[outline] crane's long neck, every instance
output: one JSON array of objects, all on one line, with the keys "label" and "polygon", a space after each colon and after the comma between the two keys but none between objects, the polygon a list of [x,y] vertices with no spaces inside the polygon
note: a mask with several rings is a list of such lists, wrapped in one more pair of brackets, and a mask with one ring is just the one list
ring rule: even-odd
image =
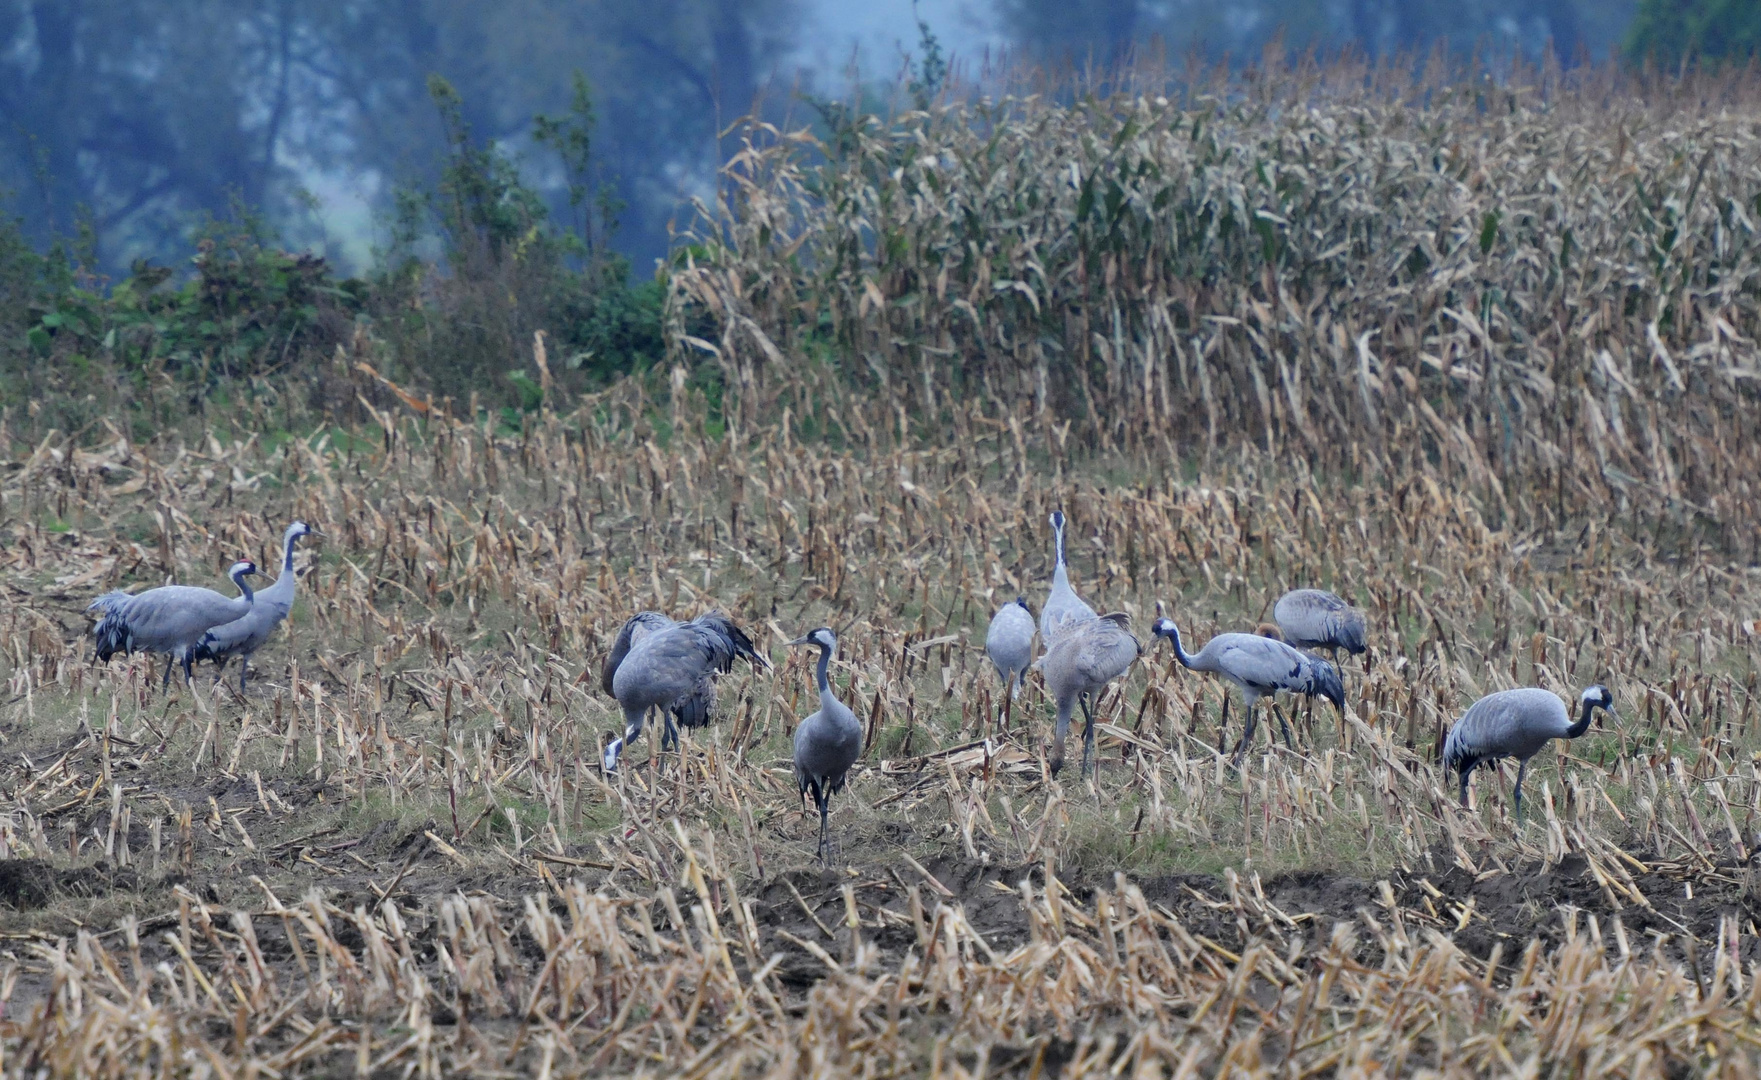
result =
[{"label": "crane's long neck", "polygon": [[281,571],[284,574],[292,573],[294,569],[294,562],[295,546],[298,538],[298,534],[290,530],[284,540],[284,554]]},{"label": "crane's long neck", "polygon": [[1066,563],[1064,541],[1064,531],[1062,527],[1054,528],[1055,560],[1055,580],[1062,581],[1067,581],[1067,576],[1065,572]]},{"label": "crane's long neck", "polygon": [[242,571],[236,571],[231,574],[231,578],[242,594],[240,598],[235,599],[234,603],[244,608],[250,608],[254,603],[254,592],[247,582],[247,574]]},{"label": "crane's long neck", "polygon": [[833,657],[834,647],[820,645],[820,655],[817,666],[816,680],[823,708],[828,701],[835,699],[829,680],[829,665]]},{"label": "crane's long neck", "polygon": [[1190,669],[1198,669],[1198,658],[1184,650],[1178,626],[1172,626],[1166,635],[1169,639],[1176,657],[1182,664]]},{"label": "crane's long neck", "polygon": [[1567,739],[1574,739],[1584,734],[1591,724],[1593,711],[1597,706],[1597,702],[1590,700],[1582,700],[1579,719],[1567,729],[1566,734]]}]

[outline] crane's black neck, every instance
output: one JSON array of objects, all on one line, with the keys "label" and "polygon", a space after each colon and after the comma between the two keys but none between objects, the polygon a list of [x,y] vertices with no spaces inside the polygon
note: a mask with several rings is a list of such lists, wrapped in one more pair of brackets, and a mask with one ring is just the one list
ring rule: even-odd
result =
[{"label": "crane's black neck", "polygon": [[232,574],[232,579],[241,592],[246,605],[254,604],[254,592],[247,582],[247,572],[240,571]]},{"label": "crane's black neck", "polygon": [[284,556],[282,566],[282,573],[291,573],[294,568],[294,562],[295,546],[299,535],[290,531],[285,539],[284,548]]},{"label": "crane's black neck", "polygon": [[1177,659],[1185,666],[1191,669],[1194,665],[1195,657],[1187,653],[1183,647],[1178,627],[1170,623],[1170,627],[1165,635],[1170,641]]},{"label": "crane's black neck", "polygon": [[1600,703],[1591,699],[1583,699],[1581,703],[1581,709],[1579,719],[1567,729],[1567,738],[1574,739],[1584,734],[1590,726],[1594,709],[1599,707]]},{"label": "crane's black neck", "polygon": [[830,692],[829,678],[828,671],[835,647],[816,642],[821,651],[817,667],[817,686],[822,694]]}]

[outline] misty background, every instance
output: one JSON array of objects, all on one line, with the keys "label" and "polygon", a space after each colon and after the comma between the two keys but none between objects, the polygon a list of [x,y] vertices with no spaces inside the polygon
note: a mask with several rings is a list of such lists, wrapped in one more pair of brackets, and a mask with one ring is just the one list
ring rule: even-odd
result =
[{"label": "misty background", "polygon": [[[1436,49],[1488,63],[1603,62],[1628,45],[1639,0],[983,0],[874,0],[267,0],[243,5],[215,0],[0,0],[0,205],[33,244],[80,236],[90,259],[113,275],[143,256],[167,263],[187,255],[203,220],[249,213],[284,247],[317,252],[343,272],[362,272],[398,243],[417,242],[406,204],[401,232],[399,192],[432,190],[443,167],[450,132],[430,79],[438,74],[457,96],[453,138],[501,152],[558,216],[589,217],[641,277],[665,251],[685,200],[712,195],[716,168],[737,145],[722,129],[755,106],[768,119],[802,125],[816,118],[804,95],[888,102],[929,31],[965,85],[980,85],[1012,65],[1104,66],[1145,54],[1250,63],[1276,38],[1289,50],[1357,48],[1372,56],[1420,55]],[[552,147],[534,143],[534,117],[568,115],[580,75],[590,98],[590,126],[577,109],[577,176]]]}]

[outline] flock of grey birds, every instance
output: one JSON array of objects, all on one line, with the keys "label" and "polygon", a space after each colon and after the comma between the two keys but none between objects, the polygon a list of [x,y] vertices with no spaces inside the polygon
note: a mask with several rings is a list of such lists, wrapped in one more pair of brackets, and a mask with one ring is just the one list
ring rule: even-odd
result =
[{"label": "flock of grey birds", "polygon": [[[1071,587],[1064,552],[1065,516],[1055,511],[1050,518],[1055,543],[1052,583],[1036,624],[1024,596],[1004,605],[991,619],[984,646],[1004,683],[1006,709],[1017,697],[1029,670],[1037,668],[1057,710],[1047,764],[1054,775],[1061,771],[1072,714],[1079,704],[1084,715],[1082,775],[1093,766],[1095,737],[1092,703],[1111,682],[1125,674],[1144,652],[1124,613],[1097,614]],[[272,586],[253,592],[246,579],[258,570],[248,559],[235,564],[228,573],[241,595],[232,598],[206,588],[170,584],[135,594],[113,590],[90,604],[97,660],[142,650],[166,656],[165,685],[175,661],[190,681],[195,662],[241,660],[239,690],[244,691],[249,660],[287,616],[295,599],[294,546],[317,531],[297,520],[285,532],[281,570]],[[1343,714],[1346,691],[1338,668],[1311,650],[1362,654],[1368,647],[1364,614],[1333,593],[1307,588],[1287,592],[1274,606],[1273,619],[1253,633],[1217,633],[1196,653],[1187,652],[1175,621],[1160,616],[1152,626],[1153,638],[1167,638],[1178,661],[1190,670],[1218,675],[1241,690],[1247,719],[1232,759],[1238,764],[1254,735],[1257,702],[1270,698],[1288,748],[1294,749],[1290,726],[1275,698],[1279,692],[1327,699]],[[625,745],[639,736],[652,709],[663,717],[662,750],[677,744],[678,728],[702,727],[715,717],[716,679],[741,658],[766,671],[771,665],[734,621],[716,611],[680,623],[657,611],[641,611],[625,621],[602,665],[601,687],[622,709],[626,728],[602,750],[602,768],[614,773]],[[1470,706],[1445,739],[1444,764],[1459,773],[1462,805],[1468,806],[1468,779],[1477,765],[1509,756],[1519,761],[1514,800],[1520,815],[1522,782],[1528,761],[1554,738],[1576,738],[1588,729],[1595,709],[1612,710],[1612,695],[1600,684],[1583,691],[1575,723],[1560,698],[1544,689],[1520,688],[1486,695]],[[829,861],[829,798],[840,790],[863,748],[863,725],[832,689],[828,672],[839,646],[834,630],[820,626],[787,644],[819,648],[816,676],[820,707],[796,727],[793,757],[799,792],[813,797],[820,816],[819,856]],[[1034,659],[1036,633],[1044,651]]]},{"label": "flock of grey birds", "polygon": [[[1304,587],[1285,593],[1273,607],[1274,624],[1263,624],[1253,633],[1216,634],[1195,654],[1185,651],[1178,626],[1169,617],[1158,618],[1151,629],[1155,637],[1169,639],[1175,657],[1188,669],[1219,675],[1240,689],[1247,718],[1233,756],[1237,764],[1251,741],[1255,727],[1255,707],[1260,698],[1271,698],[1287,747],[1294,748],[1290,727],[1274,696],[1281,692],[1328,699],[1343,714],[1345,695],[1339,669],[1310,651],[1323,648],[1358,655],[1368,649],[1365,615],[1331,592]],[[1074,707],[1080,702],[1085,716],[1083,773],[1086,777],[1094,757],[1094,723],[1088,699],[1132,667],[1143,647],[1128,631],[1129,617],[1122,613],[1099,615],[1075,593],[1069,582],[1064,553],[1065,517],[1056,511],[1050,517],[1054,540],[1054,572],[1037,630],[1046,651],[1037,663],[1057,709],[1049,767],[1055,774],[1063,764],[1065,740]],[[1519,688],[1492,693],[1477,700],[1452,727],[1444,744],[1444,765],[1459,772],[1461,804],[1468,807],[1468,781],[1476,766],[1509,756],[1520,762],[1513,795],[1517,814],[1521,814],[1522,784],[1529,760],[1554,738],[1574,739],[1587,731],[1596,708],[1612,713],[1613,696],[1605,686],[1593,685],[1579,695],[1579,717],[1573,721],[1560,697],[1542,688]],[[985,646],[1011,696],[1017,693],[1033,647],[1034,625],[1024,597],[1018,597],[993,615]],[[1229,699],[1225,695],[1222,722],[1226,725]]]}]

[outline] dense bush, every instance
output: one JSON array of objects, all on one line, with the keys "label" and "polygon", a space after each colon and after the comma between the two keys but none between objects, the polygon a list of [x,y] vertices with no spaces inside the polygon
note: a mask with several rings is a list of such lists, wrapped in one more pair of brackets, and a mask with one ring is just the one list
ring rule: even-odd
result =
[{"label": "dense bush", "polygon": [[563,118],[539,118],[534,134],[562,156],[589,214],[568,228],[555,223],[510,156],[474,141],[451,88],[437,80],[432,90],[448,132],[448,156],[435,189],[403,191],[393,242],[372,274],[343,280],[321,256],[285,252],[247,207],[201,225],[191,237],[195,252],[184,272],[138,260],[127,278],[113,283],[88,272],[97,262],[88,245],[61,243],[42,253],[32,248],[17,220],[0,221],[0,403],[36,418],[39,426],[79,427],[117,403],[132,409],[143,434],[190,412],[201,413],[214,396],[269,399],[279,408],[354,406],[352,388],[324,389],[338,351],[437,396],[515,412],[539,405],[532,369],[534,332],[549,334],[555,387],[579,391],[652,364],[664,354],[661,281],[633,282],[629,264],[606,246],[619,208],[613,192],[587,184],[593,111],[584,82],[577,85],[575,109]]}]

